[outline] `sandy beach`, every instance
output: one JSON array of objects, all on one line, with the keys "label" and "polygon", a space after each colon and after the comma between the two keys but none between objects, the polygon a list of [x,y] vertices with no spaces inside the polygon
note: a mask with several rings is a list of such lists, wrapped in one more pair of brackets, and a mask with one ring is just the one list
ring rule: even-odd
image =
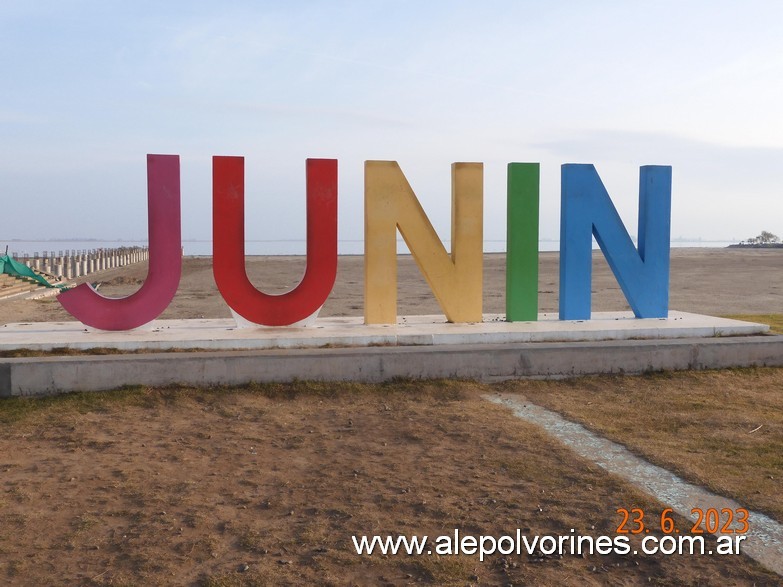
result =
[{"label": "sandy beach", "polygon": [[[671,254],[670,309],[714,315],[772,313],[783,311],[783,250],[692,248],[674,249]],[[161,318],[227,318],[231,315],[214,282],[211,257],[185,257],[179,291]],[[363,256],[340,256],[337,279],[332,293],[322,309],[321,316],[359,316],[363,314]],[[295,285],[303,273],[307,259],[300,256],[247,257],[247,273],[255,285],[268,293],[281,293]],[[411,257],[403,254],[399,258],[398,315],[406,315],[443,313]],[[57,303],[55,296],[38,300],[0,300],[0,323],[73,320]],[[621,291],[602,255],[595,251],[593,266],[593,311],[604,311],[629,309]],[[125,296],[137,290],[147,274],[146,262],[135,265],[93,274],[78,281],[101,282],[100,292],[108,297]],[[484,313],[501,313],[505,312],[505,254],[486,254],[484,269]],[[539,305],[540,312],[555,312],[558,307],[558,271],[559,253],[545,252],[540,254]]]},{"label": "sandy beach", "polygon": [[[253,586],[258,585],[434,585],[779,584],[779,577],[745,556],[623,556],[618,554],[551,557],[538,552],[516,556],[358,556],[351,536],[399,534],[439,536],[458,530],[464,534],[498,536],[520,530],[525,536],[579,534],[610,537],[618,534],[619,508],[641,508],[653,522],[661,518],[665,505],[576,455],[534,425],[483,399],[489,394],[512,393],[560,411],[685,478],[780,519],[781,368],[652,374],[641,377],[608,376],[557,381],[521,380],[495,384],[460,381],[399,381],[376,385],[300,382],[232,388],[138,388],[102,393],[72,394],[40,400],[6,398],[0,407],[0,529],[0,574],[8,584]],[[783,306],[783,250],[673,249],[670,308],[717,315],[780,313]],[[230,317],[212,279],[211,258],[186,258],[179,292],[162,318]],[[362,315],[362,256],[340,258],[337,282],[322,315]],[[250,278],[267,292],[283,291],[297,282],[305,265],[303,257],[250,257],[247,264]],[[440,313],[437,304],[410,257],[400,257],[399,314]],[[53,298],[0,301],[2,322],[71,319]],[[89,276],[106,296],[130,295],[144,280],[148,268],[141,264]],[[627,306],[602,256],[595,255],[593,309],[620,310]],[[485,257],[485,312],[504,312],[505,256],[493,253]],[[541,254],[540,310],[557,310],[558,254]],[[674,515],[676,528],[691,529],[693,521]],[[664,532],[653,524],[651,535],[661,539]]]}]

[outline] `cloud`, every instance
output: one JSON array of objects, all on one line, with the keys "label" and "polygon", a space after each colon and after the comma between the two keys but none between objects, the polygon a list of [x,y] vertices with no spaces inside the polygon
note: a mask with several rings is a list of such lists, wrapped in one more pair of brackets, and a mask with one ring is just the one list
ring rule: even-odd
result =
[{"label": "cloud", "polygon": [[671,165],[673,169],[673,198],[672,227],[673,235],[702,236],[706,238],[728,239],[737,235],[754,234],[764,227],[774,232],[783,230],[783,205],[779,185],[780,168],[783,163],[783,148],[753,147],[705,142],[664,133],[608,130],[578,131],[568,137],[540,142],[536,145],[562,162],[595,163],[628,226],[635,226],[638,167],[647,164]]},{"label": "cloud", "polygon": [[683,176],[697,178],[704,186],[717,185],[724,187],[747,187],[751,185],[769,185],[779,174],[779,168],[783,161],[783,148],[719,144],[687,138],[665,133],[611,130],[596,130],[592,131],[577,131],[568,137],[534,143],[535,147],[544,149],[563,161],[574,162],[598,160],[623,163],[636,162],[640,164],[666,164],[675,165]]}]

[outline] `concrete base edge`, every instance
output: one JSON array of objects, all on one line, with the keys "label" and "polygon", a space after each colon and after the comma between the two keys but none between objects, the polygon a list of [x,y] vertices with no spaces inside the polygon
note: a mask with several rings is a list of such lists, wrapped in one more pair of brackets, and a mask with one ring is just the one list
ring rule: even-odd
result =
[{"label": "concrete base edge", "polygon": [[267,350],[231,352],[152,353],[148,354],[0,359],[0,397],[45,395],[76,391],[100,391],[131,385],[162,386],[179,383],[193,386],[238,385],[254,382],[285,382],[297,380],[377,382],[398,378],[461,378],[488,381],[523,377],[554,378],[613,373],[635,374],[649,371],[761,366],[783,366],[783,336],[752,336],[735,338],[494,344]]}]

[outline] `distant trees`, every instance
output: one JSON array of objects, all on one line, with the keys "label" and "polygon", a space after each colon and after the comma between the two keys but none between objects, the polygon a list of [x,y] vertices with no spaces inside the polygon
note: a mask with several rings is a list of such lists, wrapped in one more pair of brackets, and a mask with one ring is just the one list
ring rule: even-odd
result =
[{"label": "distant trees", "polygon": [[757,237],[752,237],[747,239],[746,243],[751,245],[758,244],[775,244],[780,243],[780,238],[776,235],[770,232],[766,231],[762,231]]}]

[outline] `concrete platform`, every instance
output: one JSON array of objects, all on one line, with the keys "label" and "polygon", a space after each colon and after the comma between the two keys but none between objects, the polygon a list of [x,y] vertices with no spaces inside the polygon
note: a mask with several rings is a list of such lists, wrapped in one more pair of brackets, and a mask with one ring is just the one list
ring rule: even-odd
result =
[{"label": "concrete platform", "polygon": [[[397,378],[464,378],[491,380],[519,377],[564,377],[604,373],[639,373],[645,371],[753,366],[783,366],[783,336],[759,336],[769,330],[763,325],[672,311],[668,319],[639,320],[624,313],[596,313],[591,321],[558,321],[554,315],[544,315],[535,323],[507,323],[502,316],[488,315],[481,324],[447,324],[442,316],[402,317],[397,325],[364,326],[361,318],[325,318],[308,327],[272,328],[239,328],[233,320],[158,320],[145,329],[123,332],[101,332],[74,322],[7,324],[0,329],[0,349],[112,348],[130,351],[147,349],[148,353],[101,356],[40,357],[0,359],[0,396],[34,395],[111,389],[127,385],[239,385],[251,382],[283,382],[297,379],[376,382]],[[197,349],[201,352],[158,353],[167,349]]]},{"label": "concrete platform", "polygon": [[142,349],[157,350],[180,349],[233,350],[371,346],[498,344],[648,339],[672,339],[702,337],[748,336],[766,333],[770,328],[765,325],[674,311],[665,319],[635,319],[631,312],[595,312],[591,321],[559,321],[556,314],[541,314],[538,322],[506,322],[503,315],[486,314],[483,323],[469,324],[448,324],[443,316],[419,316],[401,317],[396,325],[365,325],[360,317],[337,317],[317,319],[312,326],[283,328],[239,327],[233,319],[156,320],[143,329],[123,332],[106,332],[88,328],[77,322],[35,323],[12,323],[0,327],[0,350],[29,349],[34,350],[112,348],[131,351]]},{"label": "concrete platform", "polygon": [[520,343],[299,349],[126,354],[122,355],[0,359],[0,396],[44,395],[75,391],[98,391],[130,385],[161,386],[175,384],[201,386],[246,384],[250,382],[285,382],[298,380],[381,382],[397,378],[461,378],[491,381],[520,377],[557,378],[606,373],[640,373],[648,371],[758,366],[783,366],[783,336],[750,336],[746,337],[541,343]]}]

